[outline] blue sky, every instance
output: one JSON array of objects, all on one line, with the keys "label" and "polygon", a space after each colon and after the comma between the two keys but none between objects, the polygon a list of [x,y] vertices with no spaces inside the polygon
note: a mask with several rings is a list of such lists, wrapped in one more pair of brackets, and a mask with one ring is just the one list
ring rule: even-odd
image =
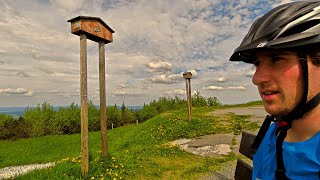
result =
[{"label": "blue sky", "polygon": [[[106,45],[106,92],[108,105],[118,104],[135,105],[142,105],[163,96],[185,98],[185,82],[181,74],[186,71],[190,71],[193,75],[191,82],[192,91],[198,91],[205,97],[216,97],[225,104],[241,103],[259,99],[258,93],[251,80],[254,69],[251,65],[237,62],[229,62],[228,60],[233,51],[240,43],[253,21],[275,6],[292,1],[288,0],[143,0],[26,0],[0,0],[0,107],[15,106],[32,106],[46,101],[53,105],[68,105],[73,102],[79,103],[80,95],[79,37],[70,33],[70,24],[66,21],[79,15],[99,17],[109,25],[115,31],[112,43]],[[99,105],[98,48],[98,43],[88,41],[88,99]]]}]

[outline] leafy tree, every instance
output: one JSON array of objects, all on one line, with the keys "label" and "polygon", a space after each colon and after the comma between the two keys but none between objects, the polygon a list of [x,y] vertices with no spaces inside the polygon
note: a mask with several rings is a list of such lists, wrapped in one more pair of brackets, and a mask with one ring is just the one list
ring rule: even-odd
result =
[{"label": "leafy tree", "polygon": [[69,107],[60,107],[56,113],[55,116],[55,121],[54,125],[55,129],[56,129],[55,134],[69,134],[80,133],[81,131],[81,124],[80,111],[80,107],[73,102],[72,102]]},{"label": "leafy tree", "polygon": [[195,107],[203,107],[207,106],[207,102],[205,98],[206,97],[201,96],[199,91],[197,91],[192,97],[192,106]]},{"label": "leafy tree", "polygon": [[159,114],[155,106],[149,105],[145,105],[139,112],[140,121],[144,122],[145,121]]},{"label": "leafy tree", "polygon": [[54,130],[52,128],[53,121],[55,113],[55,112],[52,105],[51,105],[45,101],[42,104],[40,108],[40,104],[36,105],[38,106],[34,108],[28,107],[26,108],[23,114],[23,116],[26,122],[30,124],[31,130],[28,132],[30,132],[30,136],[40,136],[52,134]]},{"label": "leafy tree", "polygon": [[209,97],[208,99],[207,97],[207,102],[208,106],[213,106],[213,107],[217,106],[221,106],[222,104],[218,99],[217,97]]},{"label": "leafy tree", "polygon": [[100,110],[96,108],[96,107],[91,100],[90,102],[89,100],[88,107],[88,122],[89,130],[91,131],[95,131],[100,130]]},{"label": "leafy tree", "polygon": [[117,108],[116,104],[115,106],[108,106],[106,112],[107,110],[107,119],[109,128],[110,128],[112,123],[113,123],[115,127],[119,127],[121,124],[121,111]]},{"label": "leafy tree", "polygon": [[131,111],[127,109],[126,108],[122,114],[122,118],[123,124],[126,124],[133,123],[135,119],[134,113]]},{"label": "leafy tree", "polygon": [[14,119],[11,115],[7,115],[7,114],[0,113],[0,127],[1,127],[8,123],[9,122],[14,120]]}]

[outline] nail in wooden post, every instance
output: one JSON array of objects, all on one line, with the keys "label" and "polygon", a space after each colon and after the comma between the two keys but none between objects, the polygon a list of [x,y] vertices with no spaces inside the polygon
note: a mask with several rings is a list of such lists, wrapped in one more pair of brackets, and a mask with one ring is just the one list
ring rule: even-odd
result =
[{"label": "nail in wooden post", "polygon": [[102,157],[106,157],[107,155],[107,131],[106,104],[105,82],[105,43],[102,41],[100,41],[99,44],[99,76],[100,96],[100,115],[101,131]]},{"label": "nail in wooden post", "polygon": [[81,163],[81,171],[84,176],[88,173],[89,166],[88,145],[88,109],[87,88],[87,38],[85,34],[80,34],[80,75],[81,81],[80,79],[81,107]]}]

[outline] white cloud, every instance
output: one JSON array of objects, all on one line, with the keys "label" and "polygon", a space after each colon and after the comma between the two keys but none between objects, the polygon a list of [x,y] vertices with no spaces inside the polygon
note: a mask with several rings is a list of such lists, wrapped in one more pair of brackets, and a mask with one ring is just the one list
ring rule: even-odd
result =
[{"label": "white cloud", "polygon": [[243,86],[236,86],[234,87],[229,87],[226,89],[235,90],[246,90],[247,88]]},{"label": "white cloud", "polygon": [[183,79],[182,74],[173,74],[171,75],[164,75],[156,76],[151,79],[152,82],[157,83],[161,83],[168,84],[175,83],[179,81],[182,81]]},{"label": "white cloud", "polygon": [[28,90],[24,88],[15,88],[17,89],[10,88],[6,88],[4,89],[0,89],[0,93],[13,94],[20,94],[28,96],[32,96],[33,95],[33,91]]},{"label": "white cloud", "polygon": [[168,71],[172,70],[172,64],[167,62],[163,62],[159,61],[160,62],[152,62],[148,63],[147,67],[148,66],[150,68],[161,71]]},{"label": "white cloud", "polygon": [[117,92],[113,92],[112,95],[115,96],[120,96],[127,95],[127,93],[123,91],[115,91]]},{"label": "white cloud", "polygon": [[218,86],[209,86],[207,87],[203,87],[203,89],[212,90],[222,90],[225,88]]},{"label": "white cloud", "polygon": [[219,77],[218,79],[217,77],[217,82],[222,82],[220,83],[225,82],[228,80],[224,77]]},{"label": "white cloud", "polygon": [[177,89],[173,91],[167,91],[166,93],[173,96],[178,95],[185,95],[186,94],[186,90],[181,89]]}]

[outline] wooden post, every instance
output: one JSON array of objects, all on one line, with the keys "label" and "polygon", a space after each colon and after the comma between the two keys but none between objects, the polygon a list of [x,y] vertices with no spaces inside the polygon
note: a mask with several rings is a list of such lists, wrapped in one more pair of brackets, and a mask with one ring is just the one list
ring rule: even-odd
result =
[{"label": "wooden post", "polygon": [[187,79],[188,83],[188,102],[189,112],[188,110],[189,114],[189,121],[191,121],[192,113],[192,104],[191,89],[191,80],[189,79]]},{"label": "wooden post", "polygon": [[186,80],[186,92],[187,96],[188,110],[188,118],[190,122],[191,120],[192,114],[191,110],[192,112],[192,105],[191,90],[191,83],[190,79],[192,78],[192,74],[189,72],[184,72],[183,74],[183,78],[187,79]]},{"label": "wooden post", "polygon": [[80,79],[81,108],[81,169],[82,175],[86,175],[88,173],[89,165],[88,144],[88,108],[87,87],[87,38],[85,34],[80,34]]},{"label": "wooden post", "polygon": [[188,120],[191,120],[190,105],[189,101],[190,103],[189,98],[189,86],[188,79],[185,79],[186,83],[186,93],[187,97],[188,111]]},{"label": "wooden post", "polygon": [[99,77],[100,97],[100,114],[101,134],[101,141],[102,147],[101,145],[102,150],[102,154],[101,154],[104,159],[107,155],[107,129],[106,110],[106,102],[105,83],[105,43],[102,41],[100,41],[99,44]]},{"label": "wooden post", "polygon": [[111,43],[113,40],[113,36],[114,30],[111,29],[103,20],[98,17],[82,16],[78,16],[67,21],[71,23],[71,33],[80,36],[80,73],[81,103],[81,158],[82,162],[81,165],[81,169],[82,175],[86,175],[89,169],[88,136],[88,108],[87,85],[87,46],[86,42],[87,38],[91,40],[99,43],[99,75],[100,97],[100,116],[101,130],[102,152],[102,156],[106,158],[107,152],[107,137],[106,106],[105,83],[105,54],[104,47],[105,43]]}]

